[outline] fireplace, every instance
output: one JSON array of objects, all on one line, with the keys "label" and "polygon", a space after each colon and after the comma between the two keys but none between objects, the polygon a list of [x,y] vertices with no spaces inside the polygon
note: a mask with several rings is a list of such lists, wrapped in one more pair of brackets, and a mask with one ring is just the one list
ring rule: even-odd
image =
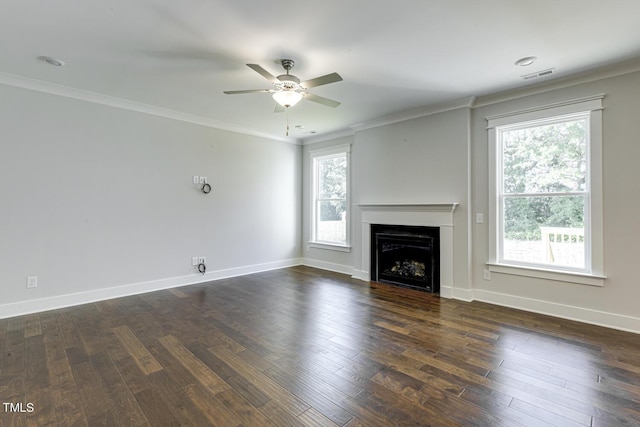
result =
[{"label": "fireplace", "polygon": [[364,281],[378,280],[372,277],[372,266],[376,257],[372,257],[371,226],[377,224],[435,227],[439,229],[439,239],[438,250],[439,264],[437,264],[439,280],[434,280],[434,292],[438,292],[440,297],[449,298],[453,297],[454,283],[453,273],[454,259],[454,213],[459,203],[424,203],[402,204],[361,203],[357,205],[361,213],[361,269],[354,269],[354,276]]},{"label": "fireplace", "polygon": [[440,231],[439,227],[378,224],[371,224],[370,228],[371,236],[371,280],[403,286],[434,293],[439,292],[440,284]]}]

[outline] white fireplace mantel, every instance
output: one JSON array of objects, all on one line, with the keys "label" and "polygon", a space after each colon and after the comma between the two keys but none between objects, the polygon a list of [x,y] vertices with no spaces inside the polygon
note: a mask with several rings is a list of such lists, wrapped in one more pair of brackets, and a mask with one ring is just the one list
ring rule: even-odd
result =
[{"label": "white fireplace mantel", "polygon": [[371,224],[422,226],[440,227],[440,296],[450,298],[452,294],[453,284],[453,230],[454,224],[453,215],[458,203],[420,204],[358,204],[362,214],[362,262],[359,278],[365,281],[370,281],[371,257],[370,247],[371,243]]},{"label": "white fireplace mantel", "polygon": [[366,211],[417,211],[426,212],[424,211],[433,212],[448,212],[453,213],[459,204],[460,203],[448,203],[432,204],[424,203],[390,204],[379,204],[373,203],[371,204],[358,204],[361,210]]}]

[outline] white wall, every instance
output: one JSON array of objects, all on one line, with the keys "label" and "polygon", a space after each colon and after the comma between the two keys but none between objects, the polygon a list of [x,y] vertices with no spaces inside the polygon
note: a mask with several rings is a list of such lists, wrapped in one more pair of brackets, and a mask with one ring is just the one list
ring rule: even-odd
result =
[{"label": "white wall", "polygon": [[468,131],[469,111],[467,107],[358,131],[354,135],[305,146],[303,152],[303,174],[304,178],[303,235],[306,244],[309,237],[309,175],[308,150],[351,143],[351,235],[352,249],[350,253],[345,253],[305,247],[304,257],[307,264],[345,272],[351,270],[357,277],[362,259],[361,236],[361,214],[358,204],[460,203],[454,215],[454,287],[469,289],[469,268],[468,197],[468,165],[469,135]]},{"label": "white wall", "polygon": [[[297,263],[301,254],[300,241],[301,167],[299,146],[24,89],[0,85],[0,228],[0,317],[120,295]],[[191,256],[206,256],[209,273],[202,278],[191,265]],[[206,176],[213,189],[209,195],[203,195],[192,181],[192,175]],[[38,289],[26,289],[26,276],[39,276]]]},{"label": "white wall", "polygon": [[638,277],[637,262],[640,245],[640,224],[637,219],[640,208],[640,169],[637,164],[640,157],[640,142],[638,122],[640,107],[640,72],[615,77],[611,77],[551,90],[502,102],[495,99],[477,100],[489,104],[474,110],[472,131],[473,187],[475,212],[488,212],[487,134],[485,117],[597,94],[605,94],[603,117],[604,245],[606,279],[603,287],[598,287],[522,277],[492,272],[492,281],[482,280],[482,271],[488,258],[488,224],[473,224],[473,273],[474,295],[478,299],[603,325],[640,332],[640,311],[637,306],[640,299],[640,281]]}]

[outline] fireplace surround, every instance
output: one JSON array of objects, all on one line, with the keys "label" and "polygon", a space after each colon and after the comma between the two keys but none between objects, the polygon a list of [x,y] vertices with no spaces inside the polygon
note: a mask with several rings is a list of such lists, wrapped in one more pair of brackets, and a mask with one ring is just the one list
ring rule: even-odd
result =
[{"label": "fireplace surround", "polygon": [[458,203],[422,203],[418,204],[357,204],[361,217],[361,268],[353,272],[354,276],[365,281],[371,281],[371,224],[378,224],[438,227],[440,243],[440,274],[439,293],[441,297],[451,298],[453,289],[453,238],[454,220],[453,216]]}]

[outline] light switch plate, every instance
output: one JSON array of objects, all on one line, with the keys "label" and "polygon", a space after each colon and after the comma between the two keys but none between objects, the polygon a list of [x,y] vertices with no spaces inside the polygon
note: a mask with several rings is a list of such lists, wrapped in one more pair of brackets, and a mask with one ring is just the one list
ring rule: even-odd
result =
[{"label": "light switch plate", "polygon": [[36,276],[28,276],[27,279],[26,287],[29,288],[37,288],[38,284],[38,277]]}]

